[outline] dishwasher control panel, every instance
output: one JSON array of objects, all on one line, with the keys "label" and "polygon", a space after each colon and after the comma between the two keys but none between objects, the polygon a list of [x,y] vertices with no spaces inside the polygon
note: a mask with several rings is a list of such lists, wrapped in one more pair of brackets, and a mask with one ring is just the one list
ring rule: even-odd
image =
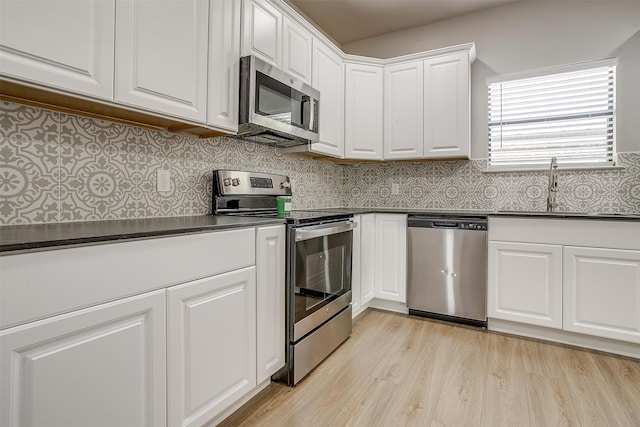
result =
[{"label": "dishwasher control panel", "polygon": [[473,230],[477,230],[486,231],[487,229],[487,224],[485,223],[471,223],[467,224],[464,224],[464,228],[466,229]]},{"label": "dishwasher control panel", "polygon": [[429,228],[450,229],[487,231],[487,222],[486,218],[461,218],[439,217],[413,216],[411,214],[408,218],[408,227],[418,227]]}]

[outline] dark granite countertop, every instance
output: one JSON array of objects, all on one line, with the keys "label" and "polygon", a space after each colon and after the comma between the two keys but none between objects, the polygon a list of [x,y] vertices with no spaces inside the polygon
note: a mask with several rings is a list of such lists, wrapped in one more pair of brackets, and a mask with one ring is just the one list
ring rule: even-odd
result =
[{"label": "dark granite countertop", "polygon": [[[80,222],[6,226],[0,226],[0,255],[8,255],[13,253],[53,249],[74,245],[88,245],[130,239],[147,238],[201,232],[207,232],[225,229],[285,223],[283,219],[227,216],[216,216],[204,215],[196,216]],[[634,214],[557,212],[549,213],[540,211],[506,211],[382,208],[337,208],[311,209],[307,210],[360,214],[375,213],[392,213],[426,215],[445,217],[477,217],[490,216],[532,218],[604,220],[627,221],[640,221],[640,215]]]},{"label": "dark granite countertop", "polygon": [[147,238],[191,233],[216,231],[226,229],[285,223],[283,219],[274,218],[268,219],[260,218],[203,215],[197,216],[155,218],[61,223],[6,226],[0,227],[0,255],[7,255],[18,252],[54,249],[72,245],[86,245],[130,239]]},{"label": "dark granite countertop", "polygon": [[561,212],[529,211],[501,211],[479,210],[457,210],[435,209],[382,208],[349,208],[339,207],[337,208],[314,209],[314,210],[343,212],[356,214],[379,213],[392,213],[422,215],[429,215],[447,217],[475,217],[490,216],[531,218],[570,219],[607,220],[640,221],[640,214],[604,213]]}]

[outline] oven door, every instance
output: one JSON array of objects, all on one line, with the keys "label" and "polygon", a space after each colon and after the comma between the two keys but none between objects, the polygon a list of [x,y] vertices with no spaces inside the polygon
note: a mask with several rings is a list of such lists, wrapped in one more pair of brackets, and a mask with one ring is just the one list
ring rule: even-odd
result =
[{"label": "oven door", "polygon": [[290,274],[290,315],[294,320],[293,329],[291,337],[294,342],[300,339],[348,306],[351,301],[351,281],[353,229],[355,225],[351,220],[312,226],[294,228],[291,234],[290,255],[292,260]]}]

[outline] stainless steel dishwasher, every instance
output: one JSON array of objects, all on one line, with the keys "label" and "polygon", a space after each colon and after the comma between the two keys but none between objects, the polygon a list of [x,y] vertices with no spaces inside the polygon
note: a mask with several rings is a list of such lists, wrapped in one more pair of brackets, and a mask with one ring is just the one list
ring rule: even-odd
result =
[{"label": "stainless steel dishwasher", "polygon": [[414,215],[408,215],[408,234],[407,303],[410,314],[486,327],[487,235],[487,218],[480,216],[441,217]]}]

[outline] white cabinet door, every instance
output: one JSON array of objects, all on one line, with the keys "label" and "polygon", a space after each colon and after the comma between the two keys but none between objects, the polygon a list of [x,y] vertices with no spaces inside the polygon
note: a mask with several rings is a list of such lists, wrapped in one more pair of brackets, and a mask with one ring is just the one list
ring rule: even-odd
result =
[{"label": "white cabinet door", "polygon": [[199,426],[213,418],[256,385],[256,291],[255,266],[206,278],[169,288],[167,292],[167,304],[168,310],[167,327],[168,333],[167,358],[168,426]]},{"label": "white cabinet door", "polygon": [[280,68],[282,63],[281,50],[282,13],[264,0],[244,0],[243,5],[242,56],[254,55]]},{"label": "white cabinet door", "polygon": [[286,311],[285,304],[285,229],[283,225],[258,228],[256,236],[256,266],[257,288],[256,292],[257,328],[257,384],[261,383],[285,365],[285,315]]},{"label": "white cabinet door", "polygon": [[375,276],[376,254],[375,248],[376,240],[375,228],[376,226],[376,214],[363,214],[360,219],[360,272],[361,296],[361,305],[365,306],[370,300],[374,298],[375,292]]},{"label": "white cabinet door", "polygon": [[240,16],[241,0],[215,0],[210,3],[209,38],[209,62],[207,123],[216,127],[236,132],[238,127],[239,77],[240,35]]},{"label": "white cabinet door", "polygon": [[352,261],[351,287],[352,291],[352,318],[354,318],[362,311],[361,274],[361,215],[355,215],[353,218],[353,222],[356,226],[353,230]]},{"label": "white cabinet door", "polygon": [[345,82],[345,158],[354,159],[363,159],[382,160],[383,140],[383,95],[384,75],[382,67],[370,65],[347,63],[345,71],[346,75]]},{"label": "white cabinet door", "polygon": [[490,241],[488,256],[488,317],[560,329],[562,328],[562,245],[549,245]]},{"label": "white cabinet door", "polygon": [[406,303],[406,288],[407,246],[406,242],[407,226],[407,216],[400,214],[375,214],[375,231],[376,235],[375,244],[376,257],[375,272],[375,298]]},{"label": "white cabinet door", "polygon": [[64,1],[60,0],[48,1],[2,0],[0,18],[0,73],[6,76],[67,91],[109,100],[113,100],[113,64],[115,0]]},{"label": "white cabinet door", "polygon": [[423,123],[424,94],[423,61],[415,61],[408,63],[398,64],[385,67],[384,92],[384,159],[406,159],[423,157],[424,128]]},{"label": "white cabinet door", "polygon": [[314,39],[313,46],[313,61],[312,86],[320,91],[319,142],[311,144],[311,151],[320,153],[335,157],[344,157],[344,74],[342,58],[328,47]]},{"label": "white cabinet door", "polygon": [[145,426],[152,427],[166,425],[165,304],[165,290],[160,290],[134,297],[77,311],[5,330],[0,333],[1,395],[0,426]]},{"label": "white cabinet door", "polygon": [[564,321],[563,326],[565,330],[640,344],[640,251],[589,248],[581,247],[564,247]]},{"label": "white cabinet door", "polygon": [[283,24],[283,31],[282,50],[283,54],[282,67],[284,71],[310,85],[311,85],[312,64],[312,35],[290,19],[285,16]]},{"label": "white cabinet door", "polygon": [[465,52],[451,55],[440,56],[424,60],[424,157],[435,158],[469,157],[470,151],[470,73],[469,54]]},{"label": "white cabinet door", "polygon": [[173,1],[153,0],[128,0],[118,2],[116,10],[116,101],[125,104],[198,122],[206,122],[206,92],[208,40],[208,2],[199,0],[177,0]]}]

